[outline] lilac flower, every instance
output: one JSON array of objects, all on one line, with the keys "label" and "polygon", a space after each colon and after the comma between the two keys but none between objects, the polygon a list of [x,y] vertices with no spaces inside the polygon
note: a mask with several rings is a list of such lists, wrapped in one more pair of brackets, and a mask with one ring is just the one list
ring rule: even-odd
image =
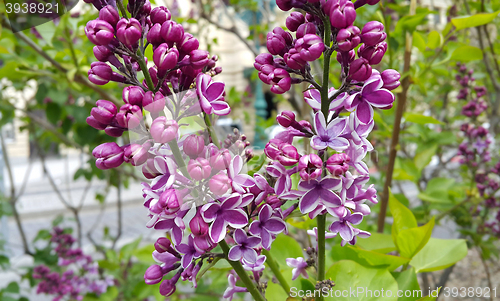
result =
[{"label": "lilac flower", "polygon": [[266,260],[266,256],[264,255],[258,255],[256,260],[254,263],[250,262],[249,262],[244,258],[242,259],[242,263],[245,270],[255,272],[262,272],[265,268],[264,263]]},{"label": "lilac flower", "polygon": [[365,82],[361,91],[349,96],[346,101],[347,105],[346,108],[350,111],[356,109],[355,116],[362,124],[368,124],[373,118],[373,107],[384,108],[392,105],[394,101],[394,95],[388,90],[382,88],[383,84],[382,80],[378,78],[374,78]]},{"label": "lilac flower", "polygon": [[353,228],[353,239],[350,241],[342,240],[341,242],[341,246],[345,246],[348,243],[352,245],[355,245],[357,240],[357,237],[366,238],[370,237],[371,235],[371,233],[355,228]]},{"label": "lilac flower", "polygon": [[[307,234],[313,237],[318,241],[318,232],[317,227],[315,227],[311,230],[307,230]],[[337,236],[337,233],[331,233],[327,231],[325,231],[325,239],[328,239],[333,238]]]},{"label": "lilac flower", "polygon": [[298,166],[299,174],[302,180],[306,181],[316,179],[321,176],[323,164],[322,159],[318,155],[314,154],[309,154],[301,157]]},{"label": "lilac flower", "polygon": [[277,178],[274,188],[276,194],[281,195],[284,193],[288,192],[291,188],[292,183],[291,179],[291,175],[297,172],[298,169],[295,167],[291,169],[287,170],[281,163],[275,161],[266,168],[267,173],[271,176]]},{"label": "lilac flower", "polygon": [[301,198],[299,202],[299,209],[303,214],[308,213],[314,210],[321,205],[328,209],[337,207],[341,205],[341,200],[339,196],[332,191],[340,188],[341,180],[327,177],[326,177],[318,181],[319,180],[301,181],[299,184],[299,190],[303,191],[307,191]]},{"label": "lilac flower", "polygon": [[158,190],[171,188],[176,179],[176,164],[172,159],[168,157],[156,156],[153,160],[153,166],[155,170],[154,171],[157,175],[153,180],[150,185],[152,190]]},{"label": "lilac flower", "polygon": [[256,220],[250,224],[249,231],[252,235],[259,236],[262,240],[262,247],[267,250],[270,250],[273,237],[282,232],[286,229],[286,225],[284,221],[278,217],[272,216],[273,210],[270,205],[264,204],[261,208],[259,214],[259,221]]},{"label": "lilac flower", "polygon": [[198,96],[200,100],[200,105],[203,110],[206,114],[213,114],[221,116],[226,115],[230,113],[230,107],[224,99],[224,83],[220,82],[213,82],[211,76],[207,74],[201,73],[196,77],[196,91]]},{"label": "lilac flower", "polygon": [[292,274],[292,281],[298,278],[299,274],[303,276],[303,278],[308,279],[309,277],[307,273],[306,269],[308,266],[307,262],[302,257],[298,257],[299,258],[288,258],[287,257],[286,262],[289,267],[293,267]]},{"label": "lilac flower", "polygon": [[192,235],[191,234],[188,238],[188,243],[186,244],[181,244],[177,245],[177,249],[180,253],[184,254],[182,257],[182,266],[185,270],[192,263],[193,259],[197,258],[201,255],[197,250],[194,245],[194,240]]},{"label": "lilac flower", "polygon": [[228,258],[233,261],[238,261],[244,258],[248,262],[255,263],[257,259],[257,252],[253,249],[260,245],[261,241],[259,237],[252,236],[248,238],[245,231],[241,229],[236,229],[234,232],[233,237],[235,241],[236,245],[232,247],[228,253]]},{"label": "lilac flower", "polygon": [[368,152],[373,150],[373,147],[371,143],[367,138],[373,129],[374,125],[374,121],[372,120],[366,124],[361,123],[352,113],[348,119],[348,127],[345,131],[341,136],[349,140],[352,140],[355,144],[364,148]]},{"label": "lilac flower", "polygon": [[252,186],[255,184],[252,177],[246,174],[240,174],[243,167],[243,159],[239,156],[235,156],[232,161],[228,169],[228,175],[231,180],[231,184],[234,191],[241,193],[245,193],[244,187],[247,188]]},{"label": "lilac flower", "polygon": [[[176,216],[176,217],[168,219],[161,220],[157,222],[154,226],[154,229],[159,230],[163,230],[167,231],[171,233],[172,241],[173,241],[175,245],[179,245],[182,241],[183,233],[185,228],[185,224],[180,216]],[[186,211],[184,214],[185,215]]]},{"label": "lilac flower", "polygon": [[345,149],[349,146],[348,140],[339,136],[341,135],[345,128],[347,123],[345,118],[338,118],[331,121],[327,126],[326,122],[325,117],[321,111],[320,111],[315,114],[314,126],[317,134],[313,136],[310,143],[312,148],[317,150],[321,150],[325,149],[329,147],[336,151],[341,151]]},{"label": "lilac flower", "polygon": [[[321,110],[321,97],[320,92],[312,86],[309,86],[307,91],[304,92],[304,99],[311,107],[313,109],[317,111]],[[336,110],[344,107],[344,102],[348,95],[345,91],[336,98],[330,103],[329,110],[331,111]],[[332,86],[329,90],[328,96],[331,97],[338,91],[334,88]]]},{"label": "lilac flower", "polygon": [[248,215],[239,207],[242,202],[242,196],[236,193],[234,193],[224,199],[221,204],[217,203],[211,203],[203,205],[201,209],[201,214],[206,223],[212,222],[209,229],[209,235],[213,242],[216,243],[220,242],[226,236],[226,229],[228,225],[234,228],[244,228],[248,223]]},{"label": "lilac flower", "polygon": [[232,301],[233,298],[235,293],[247,292],[248,291],[247,288],[243,287],[240,287],[236,286],[236,279],[234,275],[232,274],[231,273],[228,277],[229,286],[228,287],[225,291],[223,295],[223,298],[229,299],[229,301]]},{"label": "lilac flower", "polygon": [[254,179],[255,185],[252,187],[250,187],[249,192],[253,194],[255,198],[254,199],[254,204],[257,205],[261,203],[268,195],[273,194],[274,194],[274,190],[263,176],[257,173],[254,174]]},{"label": "lilac flower", "polygon": [[98,146],[92,151],[92,155],[96,158],[96,166],[100,169],[107,169],[114,168],[120,166],[124,162],[123,153],[123,149],[114,142],[107,142],[109,143],[104,143]]},{"label": "lilac flower", "polygon": [[369,173],[369,171],[368,167],[365,162],[361,161],[366,155],[367,151],[366,150],[363,146],[359,146],[357,145],[351,140],[349,144],[349,147],[345,150],[345,154],[350,157],[350,161],[346,163],[348,163],[348,165],[353,166],[359,173],[364,175]]},{"label": "lilac flower", "polygon": [[363,215],[360,213],[350,213],[348,210],[347,213],[344,217],[340,217],[338,221],[333,222],[329,228],[330,232],[337,233],[342,237],[343,240],[350,242],[354,237],[354,229],[351,224],[357,225],[362,221]]}]

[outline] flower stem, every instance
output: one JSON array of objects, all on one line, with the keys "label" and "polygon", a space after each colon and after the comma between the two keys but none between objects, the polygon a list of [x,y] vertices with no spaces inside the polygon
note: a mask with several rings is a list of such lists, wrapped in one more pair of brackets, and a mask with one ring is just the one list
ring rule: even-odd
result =
[{"label": "flower stem", "polygon": [[183,159],[178,145],[176,141],[177,140],[174,140],[168,143],[168,144],[174,156],[176,162],[183,175],[188,178],[190,178],[189,174],[186,168],[185,163]]},{"label": "flower stem", "polygon": [[218,243],[221,247],[225,255],[225,258],[233,268],[234,270],[245,285],[249,292],[251,294],[255,301],[266,301],[265,297],[263,296],[248,275],[239,261],[232,261],[228,259],[227,255],[229,251],[229,247],[225,241],[225,239]]},{"label": "flower stem", "polygon": [[281,272],[278,265],[273,257],[270,252],[264,249],[263,248],[262,253],[262,254],[266,256],[266,262],[284,290],[285,290],[286,294],[289,295],[291,290],[289,285],[284,277]]},{"label": "flower stem", "polygon": [[151,76],[147,67],[147,65],[144,59],[144,55],[140,49],[138,49],[137,52],[137,57],[136,59],[142,71],[146,81],[148,87],[150,91],[155,91],[155,87],[152,80]]},{"label": "flower stem", "polygon": [[[325,279],[325,241],[326,219],[326,214],[318,215],[317,218],[318,240],[318,259],[317,261],[318,267],[317,274],[318,272],[317,280],[318,282]],[[317,300],[321,301],[324,299],[321,293]]]},{"label": "flower stem", "polygon": [[220,149],[220,143],[216,134],[214,130],[213,129],[209,116],[204,112],[203,112],[205,124],[206,124],[208,133],[214,144]]},{"label": "flower stem", "polygon": [[117,0],[116,2],[119,9],[121,13],[124,18],[128,19],[127,13],[122,1],[123,0]]},{"label": "flower stem", "polygon": [[329,99],[328,95],[329,85],[329,74],[331,53],[330,49],[331,43],[331,27],[330,23],[329,18],[323,18],[324,30],[324,41],[326,49],[323,54],[324,57],[323,76],[321,95],[321,110],[324,115],[326,120],[328,118],[329,108]]}]

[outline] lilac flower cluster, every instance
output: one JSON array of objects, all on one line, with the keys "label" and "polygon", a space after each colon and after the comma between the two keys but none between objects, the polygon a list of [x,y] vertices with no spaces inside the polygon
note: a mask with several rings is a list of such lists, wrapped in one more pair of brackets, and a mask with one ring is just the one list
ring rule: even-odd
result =
[{"label": "lilac flower cluster", "polygon": [[[123,90],[123,105],[119,108],[108,100],[99,100],[87,120],[90,125],[116,138],[128,130],[133,139],[131,144],[120,146],[115,143],[104,143],[93,150],[97,167],[103,169],[114,168],[126,163],[141,167],[143,175],[150,181],[142,184],[144,200],[150,219],[146,226],[169,234],[156,240],[153,257],[157,263],[148,268],[143,277],[147,284],[160,284],[160,293],[167,297],[175,293],[178,280],[189,281],[196,287],[198,274],[204,264],[223,258],[230,261],[237,275],[229,274],[229,286],[223,297],[231,299],[234,293],[248,291],[256,298],[255,293],[263,295],[265,286],[262,278],[266,256],[278,234],[287,232],[286,217],[296,209],[312,218],[329,214],[335,218],[326,237],[341,236],[343,244],[355,244],[357,237],[366,237],[370,234],[354,227],[371,211],[366,202],[377,203],[376,190],[366,184],[369,179],[368,167],[362,160],[373,147],[367,138],[373,127],[374,108],[389,109],[395,99],[391,91],[399,86],[399,73],[394,70],[377,71],[371,66],[379,63],[387,47],[382,23],[368,22],[361,31],[353,25],[358,7],[379,1],[358,1],[354,4],[345,0],[313,1],[297,0],[277,1],[281,9],[302,8],[306,13],[293,12],[287,20],[287,26],[295,36],[277,27],[267,37],[267,47],[270,53],[258,55],[255,64],[262,81],[271,85],[273,93],[285,93],[293,84],[305,81],[312,84],[303,96],[315,113],[313,125],[305,120],[297,121],[293,112],[283,112],[276,120],[287,130],[270,140],[263,152],[272,161],[264,168],[267,175],[256,172],[251,176],[246,173],[245,164],[253,156],[245,136],[236,131],[220,143],[212,124],[218,116],[230,114],[230,109],[225,100],[225,84],[211,79],[222,71],[215,64],[217,58],[198,48],[199,42],[180,25],[171,20],[171,13],[165,6],[152,9],[148,1],[130,0],[127,9],[131,16],[111,2],[92,0],[99,13],[99,19],[90,21],[86,28],[87,37],[95,44],[94,53],[98,61],[91,65],[88,78],[97,85],[115,81],[127,85]],[[337,58],[342,67],[342,86],[338,89],[330,88],[327,112],[321,110],[321,87],[312,76],[309,63],[337,50]],[[300,155],[293,143],[294,137],[310,138],[314,153]],[[147,69],[144,54],[148,46],[153,47],[153,67]],[[203,129],[189,134],[187,126],[194,121],[202,124]],[[296,173],[300,178],[297,189],[292,189],[292,177]],[[332,45],[325,44],[324,33],[331,32]],[[311,251],[308,266],[315,265],[315,251]],[[290,262],[302,272],[299,259]],[[247,287],[235,286],[239,277]],[[144,75],[144,80],[137,79],[140,72]],[[357,58],[354,50],[360,44]],[[317,228],[311,235],[319,236]]]},{"label": "lilac flower cluster", "polygon": [[[265,153],[271,162],[266,169],[268,174],[275,179],[274,192],[280,200],[298,200],[298,210],[312,219],[328,213],[334,219],[325,235],[329,239],[340,234],[342,245],[356,243],[357,237],[368,237],[370,233],[353,227],[361,222],[364,216],[370,214],[370,208],[365,202],[377,204],[376,191],[372,185],[368,186],[369,170],[363,159],[373,148],[367,137],[374,127],[374,108],[387,109],[392,107],[394,96],[390,91],[398,87],[400,76],[397,71],[389,69],[381,73],[371,67],[380,63],[387,49],[386,34],[382,23],[375,21],[367,22],[361,30],[354,25],[357,8],[366,4],[374,5],[379,1],[358,1],[334,0],[324,1],[278,0],[276,5],[283,10],[300,9],[306,14],[294,10],[286,20],[287,32],[277,26],[267,37],[267,48],[269,52],[258,55],[254,66],[259,72],[259,77],[264,83],[272,85],[271,91],[282,94],[291,88],[291,83],[310,82],[310,87],[304,93],[304,99],[314,112],[313,125],[305,120],[297,121],[293,112],[284,111],[277,118],[278,124],[287,129],[269,141],[265,148]],[[312,76],[310,62],[318,59],[322,56],[329,57],[335,50],[342,69],[341,78],[343,85],[338,89],[321,86]],[[306,268],[316,264],[316,251],[308,251],[309,260],[289,258],[286,263],[293,268],[293,280],[302,275],[307,278]],[[309,138],[314,153],[300,154],[293,144],[294,137]],[[298,173],[300,179],[297,190],[292,189],[291,176]],[[322,92],[326,88],[328,92],[328,99],[322,98]],[[314,237],[318,236],[316,229],[307,232]],[[323,101],[329,101],[325,112]],[[330,46],[324,41],[334,41]]]},{"label": "lilac flower cluster", "polygon": [[55,248],[53,249],[58,257],[58,266],[64,267],[64,272],[51,271],[49,267],[42,265],[35,267],[33,271],[33,278],[42,280],[38,283],[37,290],[37,294],[43,294],[54,295],[54,301],[58,301],[67,298],[74,300],[82,300],[87,293],[93,293],[99,295],[105,292],[109,286],[113,286],[114,282],[113,278],[109,276],[103,279],[99,276],[97,263],[93,261],[91,257],[83,253],[81,249],[72,247],[75,241],[71,235],[66,233],[60,227],[55,227],[52,232],[50,242],[55,244]]},{"label": "lilac flower cluster", "polygon": [[[476,184],[479,194],[485,201],[476,208],[473,212],[487,218],[480,226],[480,232],[492,234],[500,238],[500,199],[497,194],[500,189],[500,180],[498,177],[500,170],[500,161],[493,165],[490,150],[492,142],[492,137],[488,129],[482,126],[480,119],[483,112],[487,110],[487,106],[483,98],[487,93],[486,87],[482,86],[476,86],[472,68],[468,70],[465,64],[457,64],[458,72],[456,79],[461,87],[457,98],[461,100],[468,101],[462,108],[462,114],[471,120],[461,125],[460,129],[463,133],[464,139],[458,149],[458,155],[461,156],[460,163],[467,166],[472,172],[473,180]],[[487,215],[480,213],[486,209]]]}]

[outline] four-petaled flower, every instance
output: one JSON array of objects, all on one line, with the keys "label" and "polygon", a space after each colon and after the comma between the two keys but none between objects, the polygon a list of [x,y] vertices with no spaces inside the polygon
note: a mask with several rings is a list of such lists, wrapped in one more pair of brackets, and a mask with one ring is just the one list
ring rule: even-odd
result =
[{"label": "four-petaled flower", "polygon": [[348,209],[345,216],[339,217],[338,221],[333,222],[329,229],[332,233],[339,233],[343,240],[348,242],[353,240],[354,236],[354,229],[351,224],[355,225],[359,224],[363,220],[363,215],[360,213],[351,213]]},{"label": "four-petaled flower", "polygon": [[238,261],[244,259],[250,263],[255,263],[257,259],[257,252],[253,249],[260,245],[261,241],[259,237],[252,236],[248,237],[245,231],[241,229],[235,229],[233,237],[236,245],[232,247],[228,253],[228,258],[233,261]]},{"label": "four-petaled flower", "polygon": [[228,104],[224,99],[224,90],[225,84],[221,82],[213,82],[212,78],[209,74],[201,73],[196,76],[196,91],[200,100],[200,105],[203,111],[207,114],[213,114],[221,116],[229,114],[231,110]]},{"label": "four-petaled flower", "polygon": [[314,210],[319,206],[324,206],[328,210],[332,209],[341,205],[341,198],[331,190],[339,190],[342,180],[328,177],[326,177],[318,181],[319,180],[301,181],[299,184],[299,190],[307,191],[301,198],[299,202],[299,209],[303,214],[308,213]]},{"label": "four-petaled flower", "polygon": [[278,234],[282,232],[286,229],[286,225],[283,220],[273,215],[273,210],[271,206],[267,204],[262,206],[258,216],[260,220],[252,222],[249,228],[249,232],[253,235],[261,237],[262,241],[262,247],[267,250],[270,250],[273,238],[272,236]]},{"label": "four-petaled flower", "polygon": [[209,228],[209,236],[214,243],[217,243],[223,240],[226,234],[227,224],[234,228],[244,228],[248,223],[248,215],[239,207],[242,203],[242,196],[237,193],[233,193],[222,201],[222,203],[211,203],[203,205],[201,209],[201,214],[206,223],[212,222]]},{"label": "four-petaled flower", "polygon": [[194,239],[192,235],[190,235],[188,239],[188,243],[186,244],[179,244],[176,248],[179,252],[183,254],[181,264],[182,262],[182,266],[185,270],[192,263],[193,259],[197,258],[201,255],[195,247],[194,244]]},{"label": "four-petaled flower", "polygon": [[292,274],[292,281],[298,278],[299,275],[301,275],[306,279],[309,277],[307,273],[306,269],[308,266],[307,262],[302,257],[298,257],[299,258],[288,258],[287,257],[286,262],[289,267],[293,267]]},{"label": "four-petaled flower", "polygon": [[228,277],[229,286],[228,287],[225,291],[223,295],[223,298],[229,299],[229,301],[232,301],[233,298],[235,293],[247,292],[248,291],[247,288],[243,287],[240,287],[236,286],[236,279],[234,275],[232,274],[231,273]]},{"label": "four-petaled flower", "polygon": [[345,138],[339,137],[344,131],[347,124],[346,118],[337,118],[332,121],[327,125],[325,117],[321,111],[315,114],[314,127],[316,131],[316,135],[313,136],[310,143],[312,148],[317,150],[321,150],[325,149],[329,147],[336,151],[341,151],[346,149],[349,145],[349,141]]}]

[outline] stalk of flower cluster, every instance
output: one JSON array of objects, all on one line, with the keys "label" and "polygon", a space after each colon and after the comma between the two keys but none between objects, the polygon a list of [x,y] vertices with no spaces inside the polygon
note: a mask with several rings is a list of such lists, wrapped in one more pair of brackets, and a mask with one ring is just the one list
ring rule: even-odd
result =
[{"label": "stalk of flower cluster", "polygon": [[291,288],[287,281],[281,272],[279,267],[274,258],[270,252],[264,249],[261,253],[267,257],[266,262],[273,273],[284,290],[288,296],[291,292]]}]

